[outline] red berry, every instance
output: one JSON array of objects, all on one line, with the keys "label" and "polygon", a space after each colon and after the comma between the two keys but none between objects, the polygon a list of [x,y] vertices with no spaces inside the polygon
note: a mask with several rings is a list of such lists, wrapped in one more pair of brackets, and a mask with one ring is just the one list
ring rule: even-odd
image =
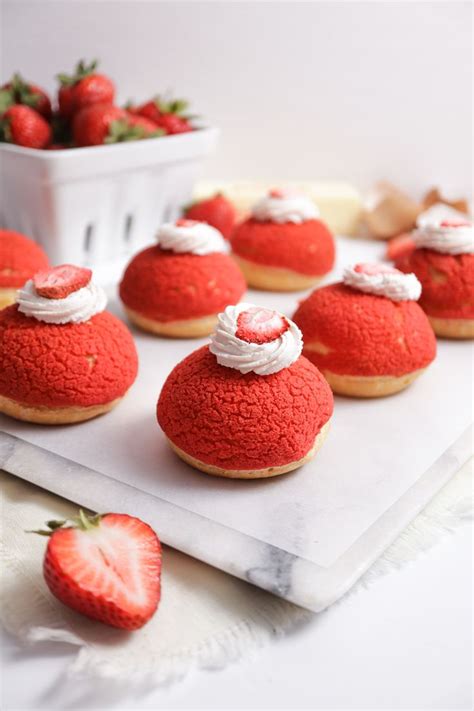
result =
[{"label": "red berry", "polygon": [[0,123],[0,130],[3,140],[25,147],[40,149],[45,148],[51,141],[52,135],[51,128],[44,118],[33,109],[26,105],[16,104],[7,109],[2,116]]},{"label": "red berry", "polygon": [[59,108],[58,112],[61,117],[66,119],[70,119],[74,113],[73,100],[73,87],[68,85],[64,85],[59,88],[58,94],[58,100]]},{"label": "red berry", "polygon": [[225,238],[229,239],[233,231],[237,218],[236,212],[232,203],[221,194],[219,193],[212,197],[198,202],[186,209],[185,214],[187,218],[208,223],[220,231]]},{"label": "red berry", "polygon": [[82,147],[86,146],[101,145],[105,143],[110,134],[111,126],[113,122],[127,120],[127,112],[118,107],[105,104],[94,104],[83,109],[75,115],[73,123],[73,134],[76,145]]},{"label": "red berry", "polygon": [[48,522],[50,536],[43,563],[44,578],[52,594],[69,607],[91,618],[112,626],[127,630],[134,630],[143,626],[155,613],[160,599],[161,589],[161,543],[151,527],[137,518],[124,514],[106,514],[102,516],[88,517],[81,511],[76,526],[64,527],[64,522]]},{"label": "red berry", "polygon": [[115,89],[114,85],[110,79],[104,75],[98,74],[91,74],[81,80],[72,87],[72,99],[73,111],[76,112],[85,107],[95,104],[113,104],[115,93]]},{"label": "red berry", "polygon": [[92,273],[90,269],[75,266],[68,264],[64,264],[36,273],[33,278],[33,281],[37,294],[45,298],[54,299],[61,299],[78,290],[86,286],[91,281]]},{"label": "red berry", "polygon": [[58,94],[59,114],[64,118],[70,119],[76,113],[87,106],[95,104],[113,104],[115,93],[115,87],[112,81],[106,76],[96,72],[97,60],[87,64],[82,59],[77,65],[72,75],[59,74],[58,78],[61,84]]},{"label": "red berry", "polygon": [[130,126],[134,126],[143,129],[145,136],[160,135],[163,133],[154,122],[140,115],[137,115],[127,110],[127,122]]},{"label": "red berry", "polygon": [[193,128],[187,119],[172,113],[162,114],[157,121],[157,125],[168,134],[172,135],[175,134],[179,134],[192,131]]},{"label": "red berry", "polygon": [[154,122],[156,125],[161,115],[161,112],[156,102],[157,101],[150,101],[134,109],[134,112],[143,117]]},{"label": "red berry", "polygon": [[260,307],[250,307],[249,309],[240,313],[237,320],[237,326],[236,337],[249,343],[262,344],[267,343],[275,340],[288,330],[289,324],[285,318],[276,312],[272,310]]},{"label": "red berry", "polygon": [[28,106],[36,111],[46,119],[50,119],[52,112],[51,102],[45,91],[41,88],[34,84],[27,82],[17,72],[9,82],[1,87],[0,90],[3,94],[2,99],[3,103],[6,104],[5,109],[8,105],[19,104]]},{"label": "red berry", "polygon": [[177,134],[192,131],[193,129],[188,117],[183,113],[187,108],[187,102],[179,99],[175,100],[167,100],[156,97],[135,109],[138,114],[152,121],[167,134]]}]

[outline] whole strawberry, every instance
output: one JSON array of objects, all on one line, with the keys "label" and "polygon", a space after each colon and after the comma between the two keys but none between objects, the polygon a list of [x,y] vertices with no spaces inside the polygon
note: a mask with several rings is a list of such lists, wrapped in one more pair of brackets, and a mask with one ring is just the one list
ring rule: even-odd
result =
[{"label": "whole strawberry", "polygon": [[50,99],[44,90],[34,84],[25,81],[20,74],[16,73],[9,82],[0,88],[0,112],[4,111],[11,106],[15,104],[21,104],[34,109],[46,119],[50,119],[52,112]]},{"label": "whole strawberry", "polygon": [[61,85],[58,94],[59,114],[64,118],[70,119],[74,114],[83,108],[95,104],[113,104],[115,96],[115,88],[113,82],[106,76],[95,71],[97,67],[97,61],[93,61],[88,65],[81,59],[72,75],[62,74],[57,75]]},{"label": "whole strawberry", "polygon": [[149,137],[160,136],[164,134],[164,131],[159,128],[154,122],[148,119],[143,116],[135,114],[127,110],[127,122],[129,126],[141,128],[146,136]]},{"label": "whole strawberry", "polygon": [[7,109],[0,118],[0,140],[13,143],[20,146],[39,149],[46,148],[51,141],[52,135],[50,126],[44,118],[33,109],[25,105],[17,104]]},{"label": "whole strawberry", "polygon": [[107,138],[111,136],[113,123],[127,118],[127,113],[121,108],[107,104],[96,104],[85,108],[74,117],[73,126],[73,136],[75,144],[80,147],[97,145],[101,145],[105,143]]},{"label": "whole strawberry", "polygon": [[143,126],[143,121],[136,122],[134,117],[125,110],[118,107],[105,104],[95,104],[81,110],[74,118],[73,125],[73,133],[75,144],[81,147],[114,143],[137,140],[154,136],[163,133],[150,122]]},{"label": "whole strawberry", "polygon": [[127,630],[134,630],[143,626],[155,613],[160,599],[161,589],[161,543],[151,527],[139,519],[125,514],[108,514],[89,517],[81,510],[79,516],[69,525],[66,521],[51,521],[47,523],[48,529],[35,532],[49,537],[43,564],[43,572],[46,583],[54,596],[67,606],[91,618],[111,626]]},{"label": "whole strawberry", "polygon": [[167,134],[177,134],[192,131],[193,127],[190,121],[190,116],[185,113],[188,107],[188,103],[183,100],[167,100],[163,99],[158,96],[135,109],[134,112],[152,121]]},{"label": "whole strawberry", "polygon": [[237,219],[236,211],[232,203],[220,193],[216,193],[213,197],[194,203],[185,210],[185,216],[190,219],[205,222],[219,230],[226,239],[230,239],[233,230]]}]

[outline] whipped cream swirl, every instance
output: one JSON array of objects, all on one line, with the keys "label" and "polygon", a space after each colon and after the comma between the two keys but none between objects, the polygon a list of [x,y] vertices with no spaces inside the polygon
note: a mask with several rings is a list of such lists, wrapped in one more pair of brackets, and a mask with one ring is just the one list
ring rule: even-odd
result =
[{"label": "whipped cream swirl", "polygon": [[319,217],[319,212],[313,201],[304,195],[283,190],[271,190],[271,191],[254,205],[252,209],[252,216],[255,220],[263,222],[286,223],[300,224],[306,221],[313,220]]},{"label": "whipped cream swirl", "polygon": [[287,328],[283,333],[273,340],[263,343],[252,343],[237,337],[239,315],[244,312],[258,310],[253,304],[241,303],[226,307],[225,311],[219,315],[217,328],[211,337],[210,351],[216,356],[217,361],[220,365],[238,370],[243,374],[253,372],[262,376],[270,375],[288,367],[298,359],[301,354],[303,345],[301,332],[295,323],[283,316],[277,315],[286,322]]},{"label": "whipped cream swirl", "polygon": [[457,255],[474,253],[474,228],[473,224],[467,221],[457,220],[452,219],[439,222],[423,223],[413,232],[413,237],[416,247],[429,249],[444,254]]},{"label": "whipped cream swirl", "polygon": [[421,294],[422,289],[421,284],[417,278],[413,273],[406,274],[396,269],[380,264],[358,264],[344,269],[343,280],[344,284],[362,292],[387,297],[393,301],[418,300]]},{"label": "whipped cream swirl", "polygon": [[158,231],[157,238],[159,246],[165,250],[169,250],[175,253],[187,253],[202,256],[213,253],[220,252],[227,252],[228,248],[222,235],[217,229],[206,223],[192,220],[181,219],[173,223],[166,223],[161,226]]},{"label": "whipped cream swirl", "polygon": [[107,299],[105,292],[102,288],[90,282],[88,285],[76,291],[61,299],[46,298],[37,294],[33,280],[29,280],[18,293],[18,310],[28,317],[32,317],[40,321],[51,324],[81,323],[87,321],[95,315],[103,311],[106,307]]}]

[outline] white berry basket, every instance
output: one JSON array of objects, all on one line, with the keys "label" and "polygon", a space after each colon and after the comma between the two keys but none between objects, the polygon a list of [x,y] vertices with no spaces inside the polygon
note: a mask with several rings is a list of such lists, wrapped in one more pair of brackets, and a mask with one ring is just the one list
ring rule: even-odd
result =
[{"label": "white berry basket", "polygon": [[47,252],[52,264],[71,263],[92,267],[97,280],[106,283],[117,278],[130,256],[152,241],[160,223],[177,218],[190,197],[205,157],[213,151],[218,137],[217,128],[202,128],[189,133],[105,146],[48,151],[28,149],[8,144],[0,144],[0,225],[24,233],[39,242]]}]

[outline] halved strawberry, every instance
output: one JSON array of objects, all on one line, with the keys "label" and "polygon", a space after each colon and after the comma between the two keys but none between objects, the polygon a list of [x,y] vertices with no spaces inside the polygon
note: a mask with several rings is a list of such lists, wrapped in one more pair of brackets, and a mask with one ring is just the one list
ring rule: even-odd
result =
[{"label": "halved strawberry", "polygon": [[236,337],[249,343],[262,344],[267,343],[275,340],[288,330],[289,326],[287,319],[275,311],[261,307],[252,307],[240,313],[237,319],[237,324]]},{"label": "halved strawberry", "polygon": [[50,269],[38,272],[33,277],[33,283],[38,295],[50,299],[61,299],[89,284],[93,272],[89,269],[68,264],[56,266]]},{"label": "halved strawberry", "polygon": [[386,251],[386,258],[391,261],[396,261],[401,258],[408,256],[411,252],[415,250],[416,246],[412,236],[408,233],[404,233],[389,240]]},{"label": "halved strawberry", "polygon": [[232,203],[220,193],[217,194],[207,199],[194,203],[185,210],[185,216],[194,220],[205,222],[218,229],[225,238],[229,239],[234,228],[237,218],[236,211]]},{"label": "halved strawberry", "polygon": [[127,630],[134,630],[143,626],[155,613],[160,599],[161,589],[161,545],[157,536],[150,526],[139,519],[128,515],[111,513],[89,517],[82,510],[71,526],[65,521],[51,521],[47,523],[48,530],[35,532],[50,537],[45,554],[43,565],[44,578],[52,594],[69,607],[91,618],[112,626]]}]

